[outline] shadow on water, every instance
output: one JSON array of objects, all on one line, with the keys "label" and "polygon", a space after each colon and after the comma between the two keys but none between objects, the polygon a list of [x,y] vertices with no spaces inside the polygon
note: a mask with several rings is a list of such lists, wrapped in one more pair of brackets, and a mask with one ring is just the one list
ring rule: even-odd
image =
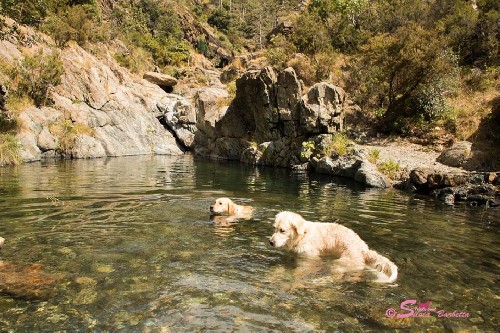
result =
[{"label": "shadow on water", "polygon": [[[334,331],[357,332],[399,329],[415,331],[493,331],[497,325],[499,256],[499,210],[485,210],[463,206],[449,207],[433,201],[392,190],[367,189],[348,180],[321,175],[296,174],[286,169],[256,168],[232,162],[200,160],[187,155],[180,157],[156,156],[34,163],[0,170],[0,233],[6,240],[0,259],[21,267],[43,263],[43,273],[61,277],[50,296],[25,299],[22,295],[0,294],[0,330],[29,331],[81,330],[100,331],[245,331]],[[374,249],[392,259],[400,267],[398,283],[387,285],[372,283],[373,275],[370,271],[347,271],[333,257],[310,260],[268,246],[274,215],[283,209],[301,213],[307,220],[329,222],[336,220],[353,229]],[[208,207],[217,197],[232,197],[237,203],[253,205],[255,213],[251,220],[217,224],[210,220]],[[441,318],[435,312],[426,317],[390,318],[385,313],[390,307],[403,314],[400,304],[405,300],[431,301],[431,307],[449,312],[468,312],[468,318]],[[10,283],[3,277],[0,289]]]}]

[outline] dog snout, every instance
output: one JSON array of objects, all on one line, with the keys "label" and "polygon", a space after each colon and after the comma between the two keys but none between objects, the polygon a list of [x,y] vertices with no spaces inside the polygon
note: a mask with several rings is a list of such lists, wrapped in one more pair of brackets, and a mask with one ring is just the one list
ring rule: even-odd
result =
[{"label": "dog snout", "polygon": [[214,205],[211,205],[210,207],[210,211],[213,211]]},{"label": "dog snout", "polygon": [[272,239],[271,237],[269,240],[270,245],[274,247],[275,245],[275,243]]}]

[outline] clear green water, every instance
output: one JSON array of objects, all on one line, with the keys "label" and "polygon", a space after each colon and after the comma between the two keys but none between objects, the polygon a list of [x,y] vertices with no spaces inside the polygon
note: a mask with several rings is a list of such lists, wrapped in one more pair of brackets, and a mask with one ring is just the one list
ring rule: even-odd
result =
[{"label": "clear green water", "polygon": [[[417,198],[397,191],[366,189],[345,181],[317,175],[294,174],[284,169],[256,169],[238,164],[199,160],[190,156],[176,157],[156,156],[36,163],[13,168],[0,168],[0,233],[6,240],[0,259],[16,264],[42,263],[45,271],[62,277],[50,297],[31,299],[0,292],[0,331],[31,332],[66,330],[71,331],[176,332],[214,331],[229,332],[294,332],[323,331],[357,332],[393,330],[449,332],[498,330],[499,306],[499,210],[461,207],[448,207],[427,199]],[[333,258],[307,260],[267,246],[272,231],[273,216],[280,210],[293,210],[314,221],[330,221],[334,219],[356,231],[372,248],[389,257],[399,266],[400,276],[395,285],[369,283],[370,272],[363,273],[361,283],[353,276],[340,278],[332,269],[336,264]],[[224,227],[215,227],[209,220],[209,204],[222,195],[256,207],[255,219]],[[451,312],[467,311],[470,318],[386,318],[387,308],[399,309],[399,304],[406,299],[431,300],[431,306]]]}]

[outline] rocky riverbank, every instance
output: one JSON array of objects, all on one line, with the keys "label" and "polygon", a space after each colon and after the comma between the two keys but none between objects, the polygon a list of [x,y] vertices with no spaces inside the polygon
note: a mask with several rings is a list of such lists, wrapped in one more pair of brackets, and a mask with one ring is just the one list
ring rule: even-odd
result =
[{"label": "rocky riverbank", "polygon": [[[192,87],[171,77],[152,72],[141,78],[118,65],[105,45],[95,55],[73,43],[58,51],[49,38],[28,28],[11,29],[16,23],[6,19],[3,28],[6,32],[0,42],[2,61],[14,67],[28,54],[59,52],[64,72],[61,83],[49,91],[50,106],[28,106],[18,111],[19,132],[17,136],[21,144],[21,155],[25,161],[34,161],[52,157],[83,158],[147,154],[181,154],[189,150],[198,155],[212,158],[236,160],[258,166],[288,167],[300,172],[312,171],[351,178],[368,186],[383,188],[395,187],[410,191],[431,195],[448,203],[463,201],[497,207],[499,200],[499,173],[489,172],[483,173],[467,172],[463,169],[475,170],[486,166],[476,163],[482,155],[472,152],[470,144],[462,143],[442,153],[403,141],[359,140],[354,143],[344,134],[346,129],[346,115],[357,109],[342,88],[326,82],[318,82],[307,89],[291,67],[279,72],[269,67],[244,71],[235,81],[236,91],[232,97],[219,79],[221,74],[213,68],[196,68],[193,72],[199,72],[208,78],[205,86]],[[1,108],[7,93],[1,85]]]},{"label": "rocky riverbank", "polygon": [[[481,206],[495,207],[500,205],[499,187],[500,183],[500,172],[474,171],[466,170],[462,167],[452,166],[443,163],[455,165],[473,165],[475,162],[473,158],[474,154],[470,152],[470,144],[462,142],[440,152],[430,148],[402,140],[389,141],[375,138],[370,144],[356,145],[357,149],[372,151],[379,151],[379,161],[393,161],[399,168],[396,178],[391,185],[396,188],[409,192],[431,196],[447,204],[466,203],[472,206],[483,205]],[[464,146],[469,147],[468,151],[459,148]]]}]

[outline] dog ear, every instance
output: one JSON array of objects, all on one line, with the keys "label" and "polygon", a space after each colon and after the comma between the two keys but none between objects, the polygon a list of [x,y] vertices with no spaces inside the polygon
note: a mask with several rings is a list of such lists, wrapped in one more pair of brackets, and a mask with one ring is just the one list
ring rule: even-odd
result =
[{"label": "dog ear", "polygon": [[236,211],[236,209],[235,205],[232,201],[228,201],[228,214],[230,215],[234,215]]},{"label": "dog ear", "polygon": [[295,229],[298,235],[304,235],[306,232],[305,220],[301,218],[296,218],[295,220],[294,218],[291,224]]}]

